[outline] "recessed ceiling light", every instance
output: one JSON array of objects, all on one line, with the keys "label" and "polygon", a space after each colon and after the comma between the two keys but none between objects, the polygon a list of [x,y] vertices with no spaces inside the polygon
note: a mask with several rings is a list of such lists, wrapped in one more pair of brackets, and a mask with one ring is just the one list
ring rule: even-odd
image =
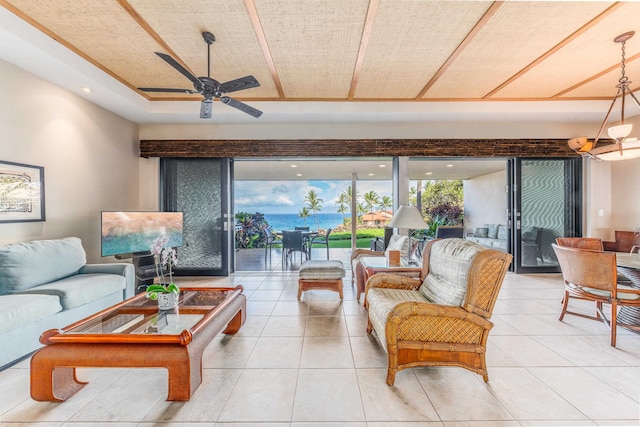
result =
[{"label": "recessed ceiling light", "polygon": [[88,87],[80,87],[81,90],[86,93],[90,93],[93,91]]},{"label": "recessed ceiling light", "polygon": [[374,173],[368,173],[368,176],[374,176]]},{"label": "recessed ceiling light", "polygon": [[381,168],[385,168],[386,166],[386,164],[380,164],[379,167]]},{"label": "recessed ceiling light", "polygon": [[302,175],[303,174],[300,173],[296,174],[296,176],[301,177]]},{"label": "recessed ceiling light", "polygon": [[425,175],[431,175],[434,173],[432,172],[426,172]]},{"label": "recessed ceiling light", "polygon": [[450,168],[454,166],[453,164],[447,164],[446,167]]},{"label": "recessed ceiling light", "polygon": [[295,168],[298,166],[295,164],[291,164],[290,166],[291,168]]}]

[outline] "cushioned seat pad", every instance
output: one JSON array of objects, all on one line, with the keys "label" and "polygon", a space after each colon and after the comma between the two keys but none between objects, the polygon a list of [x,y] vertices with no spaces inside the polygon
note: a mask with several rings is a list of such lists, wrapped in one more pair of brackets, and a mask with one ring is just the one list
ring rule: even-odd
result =
[{"label": "cushioned seat pad", "polygon": [[39,295],[12,294],[0,296],[0,304],[3,308],[0,311],[0,334],[13,330],[30,323],[49,316],[63,310],[59,298],[54,295],[47,295],[43,294]]},{"label": "cushioned seat pad", "polygon": [[417,291],[413,290],[409,290],[388,288],[372,288],[368,290],[367,298],[369,309],[369,317],[376,332],[380,340],[385,343],[384,348],[386,350],[385,326],[388,315],[394,307],[400,303],[408,301],[423,302],[430,302],[424,295]]},{"label": "cushioned seat pad", "polygon": [[121,292],[126,286],[126,281],[125,277],[111,274],[83,274],[70,277],[47,284],[28,289],[22,292],[24,294],[45,294],[58,296],[63,307],[67,310],[74,308],[99,299],[116,292]]},{"label": "cushioned seat pad", "polygon": [[299,272],[299,279],[340,279],[345,277],[345,270],[341,261],[333,260],[310,260],[302,263]]}]

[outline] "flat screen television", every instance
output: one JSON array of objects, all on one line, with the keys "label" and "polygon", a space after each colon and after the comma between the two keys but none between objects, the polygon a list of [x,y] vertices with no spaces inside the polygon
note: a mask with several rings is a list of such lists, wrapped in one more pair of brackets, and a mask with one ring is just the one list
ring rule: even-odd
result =
[{"label": "flat screen television", "polygon": [[166,235],[168,239],[167,247],[180,247],[183,243],[183,212],[150,212],[102,211],[101,216],[101,253],[103,257],[117,255],[148,253],[153,242],[159,237]]}]

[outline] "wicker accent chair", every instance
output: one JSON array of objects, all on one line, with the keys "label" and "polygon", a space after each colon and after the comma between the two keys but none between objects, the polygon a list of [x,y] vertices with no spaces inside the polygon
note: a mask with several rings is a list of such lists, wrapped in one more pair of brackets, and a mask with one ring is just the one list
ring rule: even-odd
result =
[{"label": "wicker accent chair", "polygon": [[423,266],[420,279],[390,274],[376,274],[367,281],[365,299],[369,305],[367,332],[375,330],[377,338],[388,354],[387,385],[393,385],[398,370],[419,366],[459,366],[481,375],[486,383],[488,379],[485,355],[488,335],[494,324],[489,320],[512,256],[504,252],[487,248],[464,239],[452,238],[434,240],[427,243],[423,252]]},{"label": "wicker accent chair", "polygon": [[604,251],[603,241],[599,238],[573,237],[559,237],[555,239],[558,246],[578,248],[579,249],[587,249],[591,250]]},{"label": "wicker accent chair", "polygon": [[[563,320],[565,314],[570,314],[580,317],[604,322],[610,330],[610,345],[615,347],[617,326],[622,326],[640,331],[640,327],[636,324],[619,323],[617,317],[618,308],[622,306],[640,307],[640,289],[631,287],[621,286],[617,282],[616,253],[565,247],[551,244],[559,262],[564,280],[565,289],[562,309],[559,320]],[[568,304],[570,299],[594,301],[596,305],[596,312],[594,316],[568,310]],[[602,308],[605,303],[611,305],[611,313],[608,319]]]}]

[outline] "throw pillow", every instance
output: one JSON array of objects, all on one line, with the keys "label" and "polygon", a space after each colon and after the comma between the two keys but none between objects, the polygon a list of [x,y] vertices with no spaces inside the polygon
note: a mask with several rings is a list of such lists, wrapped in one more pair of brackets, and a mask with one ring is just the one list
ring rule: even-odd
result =
[{"label": "throw pillow", "polygon": [[526,226],[522,228],[521,240],[526,241],[536,241],[538,236],[539,228],[531,226]]},{"label": "throw pillow", "polygon": [[498,224],[486,224],[482,227],[487,227],[488,229],[488,233],[487,237],[492,239],[496,239],[497,238],[498,228]]},{"label": "throw pillow", "polygon": [[409,241],[408,240],[408,236],[400,235],[393,235],[390,239],[387,247],[385,251],[385,255],[388,255],[388,250],[397,250],[401,251],[401,255],[407,254]]},{"label": "throw pillow", "polygon": [[508,229],[506,225],[500,225],[498,226],[497,239],[502,240],[506,240],[508,235]]},{"label": "throw pillow", "polygon": [[488,228],[484,227],[479,227],[474,230],[473,237],[483,238],[487,238],[488,236]]}]

